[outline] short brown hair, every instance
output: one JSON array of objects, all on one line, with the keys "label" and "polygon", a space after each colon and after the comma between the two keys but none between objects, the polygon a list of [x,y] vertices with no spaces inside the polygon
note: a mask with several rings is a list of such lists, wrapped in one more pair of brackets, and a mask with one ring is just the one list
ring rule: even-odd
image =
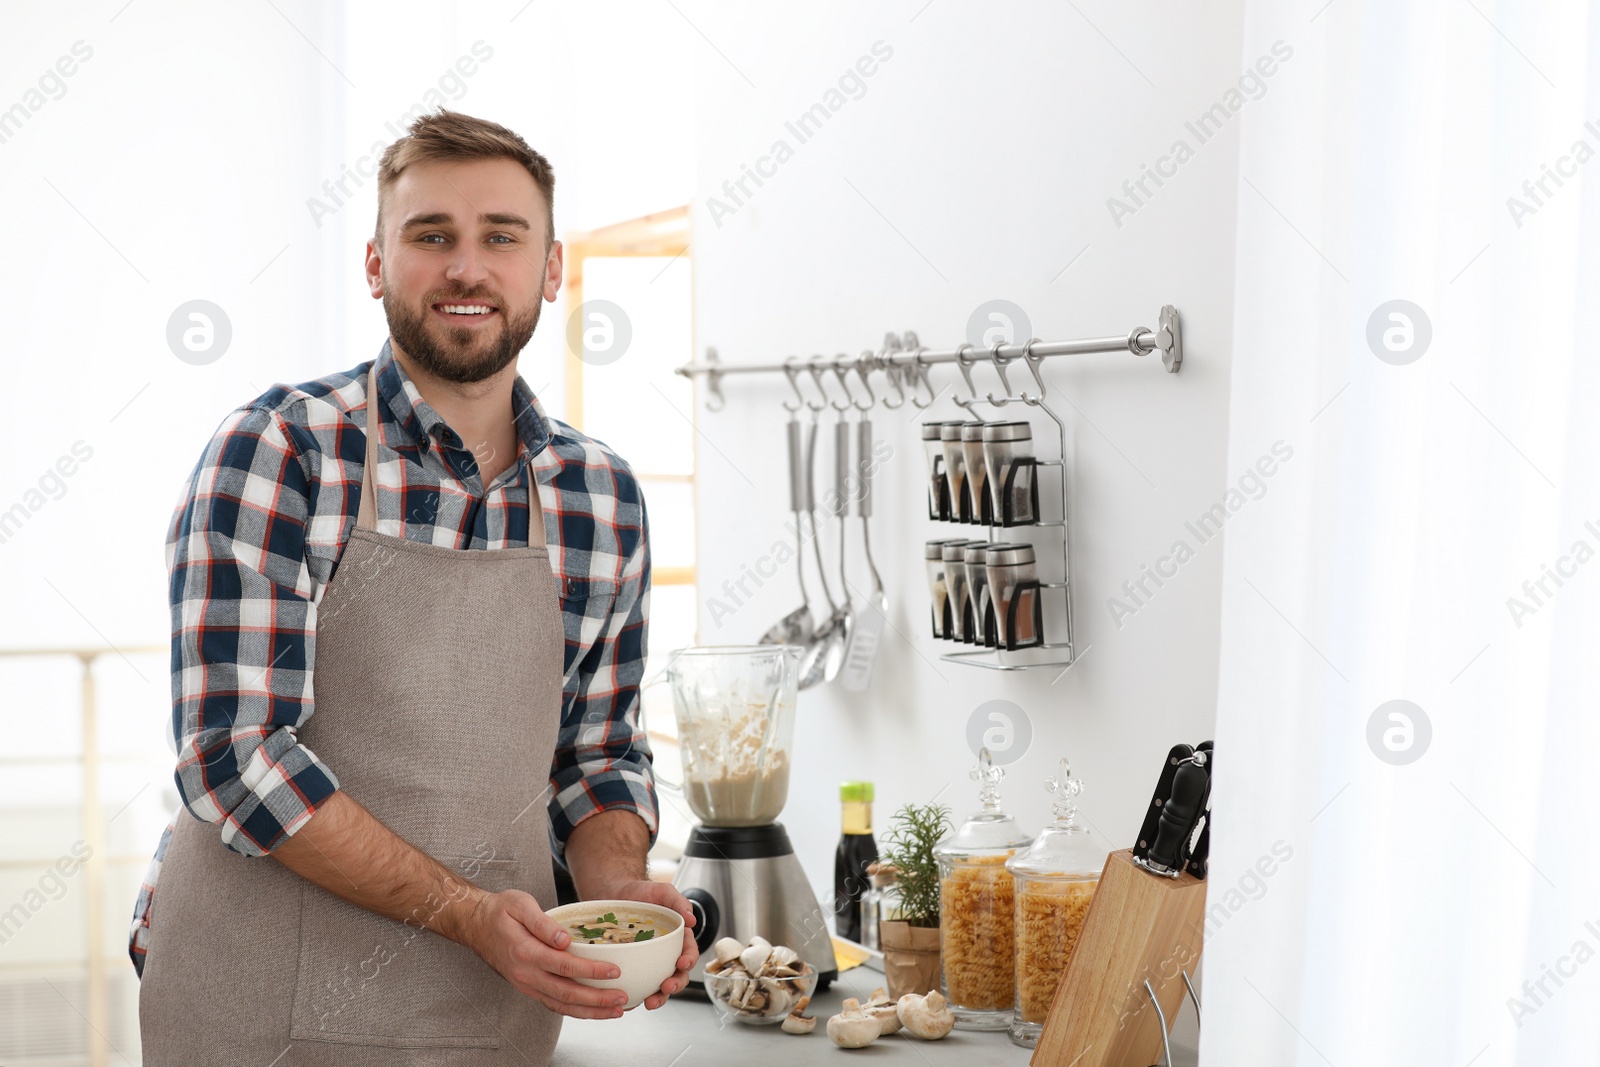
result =
[{"label": "short brown hair", "polygon": [[378,173],[378,209],[375,239],[381,249],[383,236],[384,194],[411,164],[431,161],[491,158],[509,158],[522,165],[530,174],[546,200],[546,252],[553,242],[553,171],[548,160],[532,148],[516,133],[499,124],[442,108],[413,120],[405,135],[388,146],[380,158]]}]

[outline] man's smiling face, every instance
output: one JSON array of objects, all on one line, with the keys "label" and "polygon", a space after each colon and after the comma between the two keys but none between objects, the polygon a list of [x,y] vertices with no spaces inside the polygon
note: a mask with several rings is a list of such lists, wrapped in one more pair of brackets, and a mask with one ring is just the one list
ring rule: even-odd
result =
[{"label": "man's smiling face", "polygon": [[561,282],[562,246],[549,244],[545,198],[526,169],[509,158],[420,162],[407,168],[387,193],[383,213],[383,247],[368,241],[367,274],[373,295],[382,297],[393,343],[419,367],[438,378],[461,383],[484,381],[511,363],[532,337],[544,300],[554,300]]}]

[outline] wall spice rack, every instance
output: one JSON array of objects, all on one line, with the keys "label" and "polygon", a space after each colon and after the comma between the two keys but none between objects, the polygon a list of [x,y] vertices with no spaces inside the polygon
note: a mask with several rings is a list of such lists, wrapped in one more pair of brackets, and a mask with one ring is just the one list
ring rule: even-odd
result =
[{"label": "wall spice rack", "polygon": [[[921,345],[915,333],[887,334],[880,349],[829,358],[817,355],[803,361],[793,356],[780,363],[723,364],[714,348],[708,348],[704,361],[677,367],[676,372],[704,386],[707,410],[724,410],[723,380],[730,375],[768,373],[792,375],[800,367],[817,376],[830,369],[848,391],[847,373],[855,372],[868,396],[868,408],[877,403],[894,410],[909,400],[917,409],[929,409],[945,390],[934,391],[928,368],[954,362],[967,389],[965,398],[952,387],[949,399],[977,423],[996,424],[1002,418],[985,418],[975,409],[982,404],[1002,411],[1014,403],[1041,410],[1055,423],[1059,450],[1055,459],[1028,458],[1024,463],[1032,477],[1032,521],[1018,522],[1009,513],[998,517],[991,513],[954,522],[983,527],[991,538],[1001,530],[1050,529],[1060,530],[1060,580],[1019,582],[1010,600],[993,605],[982,628],[986,641],[979,648],[943,653],[942,660],[1004,671],[1041,667],[1069,667],[1076,657],[1073,641],[1065,423],[1046,401],[1047,387],[1040,369],[1046,358],[1103,353],[1128,353],[1139,357],[1159,351],[1165,371],[1176,374],[1181,370],[1183,355],[1180,317],[1174,305],[1161,307],[1156,328],[1137,327],[1126,335],[1050,342],[1034,338],[1022,343],[998,343],[984,351],[971,343],[936,352]],[[1038,474],[1052,467],[1059,473],[1060,519],[1044,519],[1038,507]],[[1064,640],[1044,641],[1042,600],[1047,591],[1062,596]],[[972,367],[986,362],[995,372],[1004,392],[980,394],[972,378]],[[1038,627],[1032,631],[1036,643],[1018,645],[1015,621],[1019,612],[1032,614]],[[1020,360],[1029,371],[1036,391],[1012,388],[1007,367]],[[881,372],[895,392],[896,400],[875,393],[870,376]],[[930,501],[930,519],[952,521],[935,512]],[[1022,606],[1023,593],[1032,591],[1031,605]],[[1016,466],[1007,475],[1016,478]]]}]

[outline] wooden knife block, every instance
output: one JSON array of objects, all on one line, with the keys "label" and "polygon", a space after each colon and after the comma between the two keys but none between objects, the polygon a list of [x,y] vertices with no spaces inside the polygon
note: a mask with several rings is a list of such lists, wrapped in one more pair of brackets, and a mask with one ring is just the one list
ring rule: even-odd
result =
[{"label": "wooden knife block", "polygon": [[1185,873],[1175,880],[1155,876],[1133,864],[1130,849],[1110,853],[1088,912],[1081,934],[1058,987],[1030,1063],[1034,1067],[1142,1067],[1163,1062],[1161,1027],[1143,984],[1148,980],[1171,1027],[1186,996],[1182,970],[1195,977],[1203,943],[1205,882]]}]

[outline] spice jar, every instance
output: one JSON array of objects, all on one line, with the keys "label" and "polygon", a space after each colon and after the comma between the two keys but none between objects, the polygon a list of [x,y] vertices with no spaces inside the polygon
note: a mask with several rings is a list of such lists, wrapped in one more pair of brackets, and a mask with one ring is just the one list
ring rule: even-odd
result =
[{"label": "spice jar", "polygon": [[1005,526],[1034,523],[1037,519],[1037,491],[1030,424],[1021,420],[982,424],[982,441],[986,478],[992,500],[993,523]]},{"label": "spice jar", "polygon": [[935,638],[943,639],[951,637],[945,622],[948,611],[948,585],[943,553],[943,547],[951,539],[938,539],[925,542],[925,562],[931,595],[932,631]]},{"label": "spice jar", "polygon": [[1015,1006],[1014,928],[1015,916],[1012,877],[1004,863],[1030,840],[1012,817],[1000,808],[999,785],[1005,771],[993,765],[987,748],[983,748],[971,777],[979,783],[980,807],[956,831],[933,848],[940,874],[941,989],[961,1029],[998,1030],[1009,1027]]},{"label": "spice jar", "polygon": [[945,475],[944,456],[941,436],[942,420],[921,423],[921,434],[929,481],[929,518],[935,520],[945,520],[950,518],[949,498]]},{"label": "spice jar", "polygon": [[879,922],[902,920],[901,905],[901,894],[898,882],[898,870],[892,865],[875,862],[868,865],[867,870],[871,886],[863,896],[860,904],[861,912],[861,933],[860,944],[875,950],[881,950]]},{"label": "spice jar", "polygon": [[1015,915],[1015,970],[1016,1002],[1013,1019],[1008,1029],[1012,1042],[1025,1047],[1035,1047],[1059,985],[1077,943],[1105,862],[1106,852],[1092,843],[1088,829],[1078,824],[1074,799],[1084,790],[1082,781],[1072,776],[1067,759],[1062,758],[1057,775],[1046,780],[1046,789],[1052,794],[1055,822],[1044,829],[1030,847],[1012,857],[1006,864],[1014,879]]},{"label": "spice jar", "polygon": [[[963,429],[968,424],[961,421],[947,421],[942,424],[941,432],[945,477],[948,494],[950,520],[964,523],[976,521],[972,514],[970,497],[967,487],[967,473],[966,458],[962,446]],[[975,423],[981,428],[982,424]]]},{"label": "spice jar", "polygon": [[951,639],[971,643],[972,639],[965,624],[965,617],[970,614],[970,592],[968,571],[965,561],[965,550],[970,547],[982,547],[985,541],[951,540],[942,544],[942,554],[947,592],[946,606],[949,614],[946,636]]},{"label": "spice jar", "polygon": [[996,633],[999,647],[1010,649],[1029,647],[1043,643],[1041,628],[1042,616],[1034,548],[1029,544],[1003,543],[988,547],[984,555],[989,596],[996,620]]},{"label": "spice jar", "polygon": [[984,422],[967,422],[962,424],[961,439],[967,495],[967,505],[971,522],[989,524],[993,522],[992,500],[989,491],[983,442]]},{"label": "spice jar", "polygon": [[997,644],[996,628],[993,622],[993,610],[990,602],[985,554],[989,548],[1000,547],[998,543],[969,542],[962,550],[966,581],[965,635],[969,643],[993,647]]}]

